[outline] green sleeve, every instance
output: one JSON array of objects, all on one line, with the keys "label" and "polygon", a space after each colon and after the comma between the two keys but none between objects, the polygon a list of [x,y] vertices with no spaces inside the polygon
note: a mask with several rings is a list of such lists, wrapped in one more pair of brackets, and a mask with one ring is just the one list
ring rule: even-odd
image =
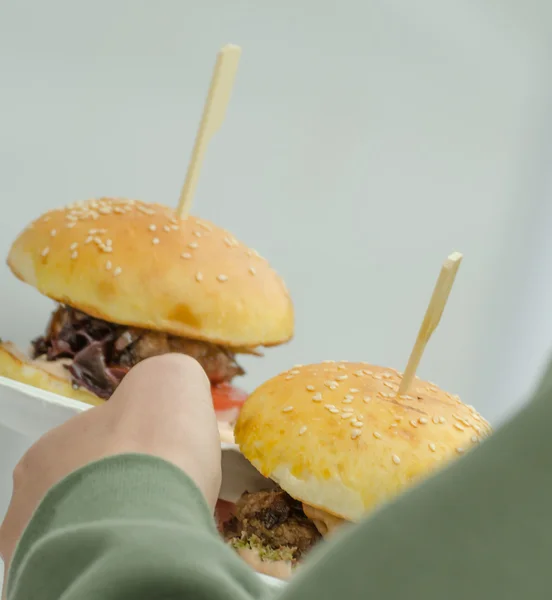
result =
[{"label": "green sleeve", "polygon": [[177,468],[161,460],[141,455],[122,455],[101,460],[73,473],[49,491],[37,510],[16,549],[8,578],[8,600],[83,600],[100,598],[104,600],[136,600],[156,598],[193,598],[199,600],[237,600],[259,598],[267,594],[266,586],[219,538],[212,516],[200,492],[189,478]]}]

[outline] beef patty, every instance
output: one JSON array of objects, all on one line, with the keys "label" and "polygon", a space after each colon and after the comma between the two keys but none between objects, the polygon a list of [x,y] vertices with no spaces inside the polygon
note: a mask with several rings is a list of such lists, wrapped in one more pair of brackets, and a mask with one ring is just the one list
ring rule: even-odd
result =
[{"label": "beef patty", "polygon": [[274,489],[252,493],[244,493],[235,506],[232,518],[223,525],[223,534],[225,539],[230,542],[234,540],[247,540],[251,538],[259,539],[264,545],[274,550],[286,549],[291,555],[294,562],[300,559],[301,555],[312,548],[321,536],[311,520],[307,518],[303,511],[301,503],[294,499],[281,489]]},{"label": "beef patty", "polygon": [[173,352],[186,354],[196,359],[202,366],[213,385],[231,381],[233,377],[244,374],[244,370],[237,363],[233,352],[223,346],[197,340],[193,340],[154,331],[123,326],[98,319],[66,306],[61,306],[53,313],[45,335],[33,340],[33,358],[44,357],[50,361],[69,357],[72,361],[68,367],[75,385],[82,386],[104,399],[109,398],[126,373],[139,362],[147,358]]}]

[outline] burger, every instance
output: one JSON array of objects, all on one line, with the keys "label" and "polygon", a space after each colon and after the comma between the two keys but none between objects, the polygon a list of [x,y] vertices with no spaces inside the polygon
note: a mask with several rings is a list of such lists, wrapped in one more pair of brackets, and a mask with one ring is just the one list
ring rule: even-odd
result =
[{"label": "burger", "polygon": [[297,366],[261,385],[245,402],[236,423],[235,436],[241,453],[267,480],[267,489],[243,494],[234,506],[225,505],[226,515],[219,517],[219,525],[224,538],[254,569],[285,580],[306,554],[323,539],[348,524],[358,521],[375,508],[477,446],[492,431],[489,425],[474,409],[432,383],[415,378],[408,395],[398,395],[401,374],[394,370],[362,363],[332,362],[306,366]]},{"label": "burger", "polygon": [[169,207],[127,199],[101,198],[82,202],[48,212],[29,225],[13,243],[6,262],[16,277],[58,303],[44,332],[34,339],[28,352],[22,352],[10,343],[0,343],[0,375],[91,404],[107,401],[130,368],[146,358],[171,352],[187,354],[198,360],[211,381],[214,404],[220,420],[234,420],[246,395],[232,384],[234,378],[245,374],[237,359],[242,354],[259,355],[262,348],[285,343],[293,336],[294,320],[292,303],[284,282],[258,253],[237,240],[228,232],[207,221],[191,216],[180,219]]}]

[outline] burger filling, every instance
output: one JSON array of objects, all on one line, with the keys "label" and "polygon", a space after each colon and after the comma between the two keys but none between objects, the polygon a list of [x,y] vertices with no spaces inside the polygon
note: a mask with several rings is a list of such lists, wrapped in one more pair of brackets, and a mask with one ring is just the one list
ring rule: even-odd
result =
[{"label": "burger filling", "polygon": [[202,341],[189,339],[153,331],[119,325],[95,318],[69,307],[61,305],[53,314],[45,334],[32,341],[32,358],[50,361],[62,361],[70,373],[74,385],[85,388],[104,399],[108,399],[126,374],[135,365],[146,358],[171,353],[182,353],[193,357],[201,364],[213,386],[225,386],[236,376],[245,374],[236,361],[234,352],[222,346]]},{"label": "burger filling", "polygon": [[284,571],[279,567],[277,572],[262,567],[261,563],[273,562],[278,563],[287,563],[292,569],[305,553],[309,551],[320,539],[321,535],[312,521],[306,516],[301,503],[290,496],[280,488],[252,493],[245,492],[234,507],[230,518],[219,524],[224,539],[248,562],[257,570],[278,576]]}]

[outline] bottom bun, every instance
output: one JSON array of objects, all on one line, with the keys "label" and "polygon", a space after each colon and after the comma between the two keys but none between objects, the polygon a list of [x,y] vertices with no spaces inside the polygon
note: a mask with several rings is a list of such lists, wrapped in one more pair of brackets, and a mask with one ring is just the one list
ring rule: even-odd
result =
[{"label": "bottom bun", "polygon": [[70,373],[64,368],[65,360],[59,360],[50,362],[39,359],[33,360],[9,342],[0,343],[0,375],[37,388],[92,405],[101,405],[104,401],[91,392],[81,388],[75,388],[71,380]]}]

